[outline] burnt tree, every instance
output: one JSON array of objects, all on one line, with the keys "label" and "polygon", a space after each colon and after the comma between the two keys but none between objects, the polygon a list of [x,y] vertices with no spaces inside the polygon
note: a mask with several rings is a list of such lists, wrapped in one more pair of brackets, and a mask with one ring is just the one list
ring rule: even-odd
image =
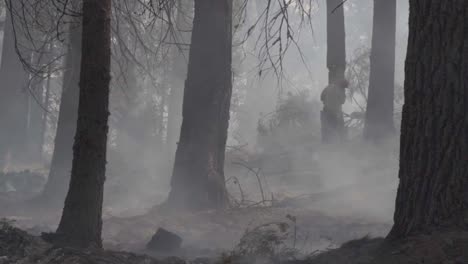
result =
[{"label": "burnt tree", "polygon": [[468,114],[468,1],[442,1],[410,0],[409,36],[405,72],[405,100],[401,130],[399,183],[394,218],[394,225],[388,238],[403,238],[440,229],[466,230],[468,222]]},{"label": "burnt tree", "polygon": [[365,118],[364,137],[368,141],[378,142],[394,133],[394,97],[395,75],[395,60],[396,26],[396,0],[374,0],[374,7],[372,45],[370,60],[370,74],[368,94],[367,107]]},{"label": "burnt tree", "polygon": [[232,0],[196,0],[187,79],[185,83],[183,106],[183,118],[179,143],[177,149],[171,184],[171,191],[168,198],[168,204],[173,208],[182,208],[196,210],[208,208],[220,208],[226,205],[227,201],[224,172],[224,160],[230,112],[230,103],[232,91],[232,71],[231,67],[232,55]]},{"label": "burnt tree", "polygon": [[321,97],[324,107],[321,113],[322,137],[322,142],[330,143],[342,141],[345,137],[345,129],[342,108],[345,98],[345,89],[347,85],[345,81],[346,59],[346,51],[344,9],[341,0],[327,0],[327,6],[326,10],[327,14],[327,66],[329,71],[328,78],[328,85],[323,91]]},{"label": "burnt tree", "polygon": [[73,142],[76,130],[78,115],[79,82],[80,74],[81,50],[81,28],[80,21],[76,21],[69,25],[68,41],[67,52],[65,62],[65,69],[63,79],[62,91],[56,135],[54,141],[54,148],[48,180],[43,191],[42,196],[45,202],[49,203],[62,204],[66,194],[70,179],[70,174],[73,156]]},{"label": "burnt tree", "polygon": [[58,242],[77,247],[101,247],[103,187],[105,179],[107,136],[108,132],[110,67],[111,55],[111,29],[110,25],[111,9],[111,0],[83,0],[82,15],[82,50],[80,76],[80,87],[77,128],[73,150],[73,158],[70,184],[59,226],[53,238]]}]

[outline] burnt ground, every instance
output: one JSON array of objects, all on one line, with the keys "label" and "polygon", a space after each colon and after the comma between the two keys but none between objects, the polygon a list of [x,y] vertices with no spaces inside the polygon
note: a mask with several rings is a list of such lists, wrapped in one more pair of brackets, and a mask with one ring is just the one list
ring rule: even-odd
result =
[{"label": "burnt ground", "polygon": [[[347,205],[341,206],[342,201],[334,201],[310,202],[310,207],[303,206],[310,197],[297,201],[282,202],[277,206],[259,206],[243,208],[233,208],[222,211],[208,211],[193,213],[169,212],[155,207],[144,214],[130,217],[122,217],[105,214],[104,219],[103,237],[105,248],[113,250],[123,250],[140,253],[152,253],[145,251],[145,246],[159,227],[163,228],[175,233],[183,238],[182,249],[175,255],[186,258],[212,257],[231,250],[235,247],[246,232],[258,226],[270,223],[284,223],[289,226],[288,235],[283,244],[295,249],[302,255],[308,255],[318,251],[335,248],[347,241],[365,236],[376,237],[385,236],[391,226],[391,222],[377,216],[372,216]],[[33,234],[38,235],[42,232],[54,231],[60,217],[60,210],[49,210],[34,208],[22,208],[14,205],[14,210],[5,210],[0,211],[0,218],[14,219],[14,225]],[[318,210],[325,207],[330,210]]]},{"label": "burnt ground", "polygon": [[[171,263],[158,260],[173,256],[179,257],[167,261],[177,261],[203,258],[207,261],[222,263],[273,263],[278,260],[284,263],[344,263],[349,264],[386,263],[421,263],[468,264],[463,248],[468,248],[466,241],[468,236],[465,232],[443,233],[401,241],[396,245],[390,245],[375,237],[384,237],[390,229],[395,189],[396,164],[373,162],[352,153],[345,159],[332,153],[321,158],[319,172],[323,177],[326,191],[316,192],[310,188],[316,184],[314,177],[299,177],[294,186],[289,175],[286,179],[269,177],[264,182],[266,197],[275,196],[275,202],[256,203],[260,200],[257,178],[252,175],[239,179],[252,202],[239,205],[223,211],[207,211],[195,213],[168,212],[159,208],[141,210],[137,213],[121,213],[130,206],[117,203],[105,205],[103,238],[106,251],[82,251],[53,247],[37,237],[40,233],[53,231],[57,225],[62,209],[46,209],[27,203],[35,194],[14,193],[0,194],[0,217],[14,220],[12,225],[22,230],[12,228],[8,236],[2,228],[0,240],[0,264],[14,263]],[[176,252],[155,253],[145,250],[145,245],[160,226],[183,237],[182,248]],[[259,226],[274,226],[281,223],[287,226],[286,231],[278,235],[270,230],[258,230]],[[343,171],[341,167],[354,168]],[[242,175],[242,171],[231,174]],[[354,167],[346,163],[360,165]],[[137,201],[132,206],[142,204]],[[334,161],[327,165],[326,160]],[[16,202],[26,199],[24,203]]]},{"label": "burnt ground", "polygon": [[70,248],[65,248],[57,247],[45,242],[39,237],[31,235],[6,223],[0,223],[0,263],[5,264],[21,263],[26,264],[30,263],[69,264],[93,263],[98,264],[156,264],[160,263],[169,264],[177,264],[186,262],[176,258],[170,258],[161,260],[157,260],[147,256],[123,252],[87,250],[78,250]]},{"label": "burnt ground", "polygon": [[338,249],[326,252],[297,263],[322,264],[330,264],[334,263],[341,264],[423,264],[463,264],[468,263],[468,232],[464,231],[457,232],[451,231],[446,232],[439,232],[410,238],[403,241],[387,242],[382,239],[371,239],[365,238],[345,243]]},{"label": "burnt ground", "polygon": [[[133,214],[123,213],[126,208],[131,208],[126,204],[122,205],[118,202],[104,205],[103,241],[106,249],[149,254],[157,256],[164,254],[145,251],[145,246],[159,227],[175,233],[183,238],[182,249],[165,255],[174,255],[187,259],[193,259],[199,257],[216,257],[223,253],[233,250],[247,231],[264,224],[283,222],[289,226],[288,237],[280,243],[285,247],[292,248],[300,258],[320,251],[335,248],[349,240],[358,239],[365,236],[376,237],[385,236],[391,226],[392,198],[395,186],[393,182],[380,181],[376,182],[365,179],[357,184],[343,184],[344,179],[351,178],[352,173],[347,173],[341,178],[334,179],[330,176],[326,179],[341,184],[337,187],[330,187],[327,191],[313,192],[308,188],[313,177],[308,177],[292,185],[291,177],[287,179],[288,185],[282,182],[281,178],[270,178],[264,181],[265,197],[275,196],[275,201],[255,202],[237,204],[223,211],[206,211],[194,213],[180,212],[169,212],[157,207]],[[31,202],[34,196],[28,197],[22,194],[10,193],[4,197],[0,195],[0,218],[14,219],[14,225],[35,235],[45,232],[54,231],[60,219],[61,208],[52,209],[44,208]],[[260,201],[257,179],[251,175],[241,181],[243,186],[253,186],[251,191],[244,187],[245,200]],[[13,202],[21,199],[26,202]],[[362,171],[357,171],[352,174],[358,174]]]},{"label": "burnt ground", "polygon": [[[384,236],[392,225],[387,216],[372,214],[366,206],[375,207],[370,201],[380,204],[380,201],[370,198],[378,196],[367,191],[370,196],[363,195],[362,191],[347,187],[313,195],[288,195],[274,203],[240,206],[221,211],[208,211],[192,213],[169,212],[156,207],[143,214],[131,216],[125,216],[114,212],[110,206],[104,207],[104,222],[103,239],[110,258],[125,258],[117,252],[127,251],[136,254],[144,254],[159,258],[174,256],[184,259],[195,259],[199,258],[216,259],[235,250],[241,240],[249,231],[266,224],[285,223],[288,227],[283,238],[271,241],[270,233],[259,233],[260,238],[265,235],[267,244],[277,244],[269,254],[275,258],[285,252],[293,252],[286,259],[302,258],[335,248],[347,241],[369,235],[373,237]],[[14,195],[1,199],[3,204],[0,217],[13,220],[13,225],[37,237],[42,232],[54,231],[59,220],[61,209],[45,209],[28,203],[32,200],[21,203],[13,202],[19,198]],[[177,234],[183,238],[182,248],[176,252],[156,253],[145,250],[145,246],[159,226]],[[59,249],[58,254],[53,251],[43,251],[34,255],[63,254]],[[48,261],[34,262],[19,262],[20,263],[60,263]],[[67,249],[68,254],[75,255],[80,252]],[[255,247],[254,243],[263,242],[262,238],[246,247]],[[43,242],[36,245],[32,248],[42,248]],[[379,193],[383,190],[373,188],[373,192]],[[370,189],[363,184],[362,188]],[[249,252],[255,255],[260,252]],[[117,261],[112,263],[126,263]],[[385,207],[382,211],[388,211]]]},{"label": "burnt ground", "polygon": [[[130,253],[121,251],[81,250],[54,246],[45,242],[39,237],[31,235],[3,221],[0,225],[0,264],[18,263],[27,264],[31,263],[58,264],[154,264],[236,264],[244,264],[251,263],[255,264],[272,263],[299,264],[401,264],[464,264],[468,263],[468,232],[440,232],[429,235],[416,237],[392,244],[378,238],[364,238],[347,242],[339,248],[313,254],[300,260],[281,252],[273,254],[262,246],[247,243],[244,247],[239,245],[233,250],[217,257],[207,258],[200,258],[189,261],[174,257],[156,258],[147,255]],[[255,251],[261,248],[265,251]]]}]

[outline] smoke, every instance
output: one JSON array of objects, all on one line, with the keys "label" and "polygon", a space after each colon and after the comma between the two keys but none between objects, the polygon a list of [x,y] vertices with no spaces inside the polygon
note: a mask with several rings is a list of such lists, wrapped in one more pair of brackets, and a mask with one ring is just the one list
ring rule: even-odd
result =
[{"label": "smoke", "polygon": [[[283,61],[283,75],[279,79],[272,71],[259,73],[255,41],[246,42],[234,49],[234,91],[225,168],[225,175],[232,206],[227,212],[171,215],[167,212],[150,210],[164,202],[170,189],[170,180],[174,159],[173,147],[165,145],[167,122],[167,108],[161,107],[167,95],[154,87],[175,85],[162,78],[155,85],[141,72],[136,73],[136,83],[140,89],[135,103],[121,106],[125,94],[113,86],[111,101],[111,132],[108,151],[107,179],[105,187],[105,239],[115,244],[121,243],[126,248],[141,248],[158,226],[169,227],[183,236],[187,247],[230,249],[240,239],[245,229],[261,223],[281,219],[287,214],[296,215],[303,241],[309,232],[308,250],[329,245],[325,237],[331,237],[334,244],[366,234],[384,235],[392,221],[398,176],[398,137],[390,138],[379,146],[369,145],[361,140],[362,127],[350,127],[348,142],[335,145],[322,145],[320,138],[319,112],[322,106],[318,96],[327,83],[326,54],[326,15],[323,11],[324,5],[319,5],[312,18],[312,28],[299,28],[298,49],[290,49]],[[359,48],[370,47],[372,27],[372,1],[347,1],[345,5],[348,58]],[[396,84],[402,85],[404,77],[404,59],[406,54],[408,2],[398,0],[396,75]],[[288,98],[292,98],[293,113],[308,117],[284,124],[283,110],[280,106],[290,102]],[[342,109],[348,114],[361,110],[355,101],[348,100]],[[261,134],[259,123],[267,127],[267,134]],[[350,223],[364,223],[370,226],[350,227]],[[136,113],[134,117],[122,116],[123,112]],[[164,113],[157,117],[147,116],[157,111]],[[236,33],[238,38],[247,31],[248,27]],[[134,120],[126,124],[120,122],[126,118]],[[113,217],[133,217],[125,221]],[[52,109],[52,113],[58,109],[55,100]],[[183,81],[186,76],[176,76]],[[45,148],[50,151],[50,142]],[[304,100],[297,103],[296,98]]]},{"label": "smoke", "polygon": [[[361,140],[362,126],[350,128],[348,142],[337,145],[323,145],[320,140],[319,112],[322,106],[318,99],[320,93],[327,83],[326,54],[326,15],[318,11],[313,18],[313,34],[306,34],[303,27],[299,43],[300,50],[291,49],[285,58],[283,76],[278,80],[272,72],[265,72],[260,75],[256,66],[255,47],[248,43],[236,49],[234,57],[234,91],[225,172],[228,190],[233,203],[233,210],[261,207],[266,208],[284,202],[290,210],[297,214],[305,229],[314,233],[310,248],[316,248],[328,244],[317,234],[329,232],[329,226],[321,227],[322,218],[345,219],[350,221],[381,224],[349,234],[342,230],[330,233],[338,241],[355,238],[368,232],[377,235],[385,235],[392,220],[397,183],[399,138],[395,137],[378,146],[369,145]],[[107,183],[107,199],[111,215],[136,215],[145,213],[154,206],[164,202],[170,187],[169,181],[173,164],[173,153],[167,152],[162,146],[152,151],[145,150],[150,144],[144,141],[141,149],[119,148],[115,150],[126,163],[110,160],[108,173],[118,175],[126,181],[117,184],[111,177]],[[152,218],[151,228],[161,225],[173,228],[184,236],[188,245],[230,248],[239,240],[244,229],[256,223],[285,217],[280,209],[271,209],[272,213],[263,218],[254,213],[230,220],[221,218],[230,223],[214,223],[213,214],[181,216],[191,223],[176,221],[164,212]],[[308,111],[313,120],[307,125],[275,132],[266,139],[259,135],[259,120],[268,122],[278,114],[280,104],[288,99],[288,93],[296,95],[307,90],[306,100],[311,107]],[[347,35],[347,53],[350,58],[355,50],[370,46],[372,27],[372,1],[349,2],[345,10]],[[403,1],[398,1],[397,50],[396,83],[401,86],[403,79],[404,60],[406,51],[408,5]],[[344,106],[344,112],[349,114],[361,110],[355,101],[348,100]],[[123,186],[120,192],[111,194],[109,185]],[[127,135],[124,140],[128,146],[135,145],[133,137]],[[310,219],[310,214],[320,214],[317,222]],[[311,223],[320,224],[322,231],[310,227]],[[127,167],[138,167],[139,171],[132,171]],[[302,216],[296,210],[307,210]],[[337,229],[346,227],[337,222]],[[396,116],[397,129],[399,120]]]}]

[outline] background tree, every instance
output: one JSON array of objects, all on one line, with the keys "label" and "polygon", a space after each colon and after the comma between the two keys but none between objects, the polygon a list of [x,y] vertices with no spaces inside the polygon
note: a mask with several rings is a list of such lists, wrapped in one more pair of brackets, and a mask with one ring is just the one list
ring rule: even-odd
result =
[{"label": "background tree", "polygon": [[321,97],[324,104],[324,108],[321,114],[322,128],[322,138],[324,142],[332,142],[342,140],[345,135],[344,121],[341,106],[344,102],[345,97],[345,93],[343,80],[345,80],[346,61],[346,52],[344,10],[341,0],[327,0],[327,66],[329,71],[328,80],[329,85],[324,90]]},{"label": "background tree", "polygon": [[2,96],[0,98],[0,122],[7,125],[0,130],[0,168],[3,169],[8,154],[13,160],[20,160],[20,157],[26,153],[27,132],[28,98],[28,81],[29,77],[17,53],[17,43],[23,40],[15,38],[20,37],[20,28],[14,29],[14,16],[20,15],[20,3],[15,1],[8,1],[8,7],[6,10],[6,15],[3,46],[2,53],[2,59],[0,69],[0,76]]},{"label": "background tree", "polygon": [[51,238],[57,242],[79,247],[101,247],[103,189],[105,178],[106,155],[109,111],[108,107],[110,75],[111,47],[111,31],[110,27],[111,7],[111,0],[83,0],[82,17],[82,50],[80,80],[80,88],[77,129],[73,151],[74,149],[70,187],[66,199],[61,220],[56,232]]},{"label": "background tree", "polygon": [[225,206],[227,201],[224,173],[224,164],[225,150],[229,121],[229,114],[232,86],[231,62],[232,58],[232,0],[195,0],[195,13],[189,59],[188,72],[184,93],[183,112],[183,119],[180,138],[176,153],[174,169],[171,184],[172,188],[168,200],[168,204],[173,207],[185,207],[191,209],[216,208]]},{"label": "background tree", "polygon": [[468,168],[467,164],[468,150],[468,120],[466,115],[468,107],[468,39],[466,35],[468,24],[468,1],[446,1],[442,3],[437,1],[410,0],[409,39],[405,71],[405,100],[401,130],[399,183],[394,218],[394,225],[388,238],[404,238],[408,236],[426,233],[440,229],[449,230],[466,230],[468,206],[467,196],[468,188]]},{"label": "background tree", "polygon": [[42,194],[42,198],[49,203],[61,204],[65,197],[70,179],[70,174],[73,155],[72,147],[75,134],[78,115],[79,82],[81,55],[81,21],[70,22],[68,36],[68,43],[65,64],[65,69],[63,77],[62,94],[60,103],[60,107],[54,146],[48,180]]},{"label": "background tree", "polygon": [[394,98],[395,76],[395,54],[396,32],[396,0],[374,0],[374,11],[372,41],[372,45],[370,59],[370,74],[366,115],[365,120],[364,135],[365,139],[372,141],[379,141],[394,133]]},{"label": "background tree", "polygon": [[[26,146],[27,144],[26,153],[22,153],[24,162],[34,165],[42,165],[42,155],[43,143],[42,136],[44,132],[43,123],[45,116],[44,102],[45,82],[46,78],[36,78],[31,74],[29,74],[29,85],[27,108],[27,123],[26,127],[27,139]],[[32,54],[31,63],[38,65],[42,65],[48,57],[44,54]]]}]

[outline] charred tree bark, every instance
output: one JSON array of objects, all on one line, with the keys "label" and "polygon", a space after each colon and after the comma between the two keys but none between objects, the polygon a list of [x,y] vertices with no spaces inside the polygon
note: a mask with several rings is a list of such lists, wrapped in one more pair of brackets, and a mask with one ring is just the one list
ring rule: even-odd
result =
[{"label": "charred tree bark", "polygon": [[80,82],[80,89],[77,130],[73,149],[74,153],[70,185],[66,199],[61,220],[55,236],[57,242],[77,247],[101,247],[103,189],[105,178],[106,156],[108,125],[108,116],[111,50],[111,33],[110,28],[111,6],[111,0],[83,0],[82,47]]},{"label": "charred tree bark", "polygon": [[195,14],[189,60],[188,75],[185,85],[183,108],[183,120],[180,139],[177,150],[171,184],[172,188],[167,202],[170,206],[195,210],[209,208],[220,208],[226,205],[227,199],[226,194],[224,172],[224,164],[225,150],[229,120],[230,103],[232,91],[232,72],[231,68],[232,52],[232,0],[195,0]]},{"label": "charred tree bark", "polygon": [[[15,48],[15,35],[13,29],[13,24],[10,11],[7,8],[6,16],[1,66],[0,67],[0,88],[1,92],[0,101],[0,123],[4,124],[0,132],[0,169],[4,168],[8,153],[14,159],[18,159],[26,150],[27,137],[26,132],[28,108],[28,94],[27,90],[28,74],[24,69]],[[17,8],[14,0],[12,8]]]},{"label": "charred tree bark", "polygon": [[374,10],[372,44],[370,63],[370,75],[367,106],[364,133],[364,139],[377,143],[394,134],[394,97],[395,75],[395,54],[396,32],[396,0],[374,0]]},{"label": "charred tree bark", "polygon": [[65,70],[63,78],[62,93],[56,135],[54,142],[54,148],[48,180],[46,184],[41,197],[45,202],[59,205],[64,200],[70,180],[70,173],[72,165],[73,155],[73,142],[76,130],[78,115],[79,82],[80,74],[81,52],[81,27],[78,23],[70,25],[69,34],[69,41],[65,64]]},{"label": "charred tree bark", "polygon": [[190,44],[191,22],[190,18],[194,12],[192,12],[193,6],[190,1],[183,0],[176,1],[177,11],[175,28],[176,26],[177,38],[175,39],[177,46],[172,47],[172,66],[170,72],[170,91],[168,103],[168,112],[167,135],[166,143],[170,158],[172,161],[178,143],[182,121],[182,105],[184,90],[184,79],[187,74],[187,68],[188,48],[185,47],[186,44]]},{"label": "charred tree bark", "polygon": [[440,228],[457,230],[459,228],[466,230],[468,222],[468,114],[468,1],[442,1],[410,0],[409,39],[405,71],[405,100],[401,132],[399,184],[394,217],[394,225],[388,238],[404,238],[408,236],[434,231]]},{"label": "charred tree bark", "polygon": [[344,140],[345,136],[345,129],[342,108],[344,102],[346,85],[344,85],[346,65],[346,54],[344,8],[341,0],[327,0],[327,65],[329,72],[329,84],[324,90],[321,97],[324,107],[321,113],[322,135],[322,142],[329,143],[338,142]]}]

